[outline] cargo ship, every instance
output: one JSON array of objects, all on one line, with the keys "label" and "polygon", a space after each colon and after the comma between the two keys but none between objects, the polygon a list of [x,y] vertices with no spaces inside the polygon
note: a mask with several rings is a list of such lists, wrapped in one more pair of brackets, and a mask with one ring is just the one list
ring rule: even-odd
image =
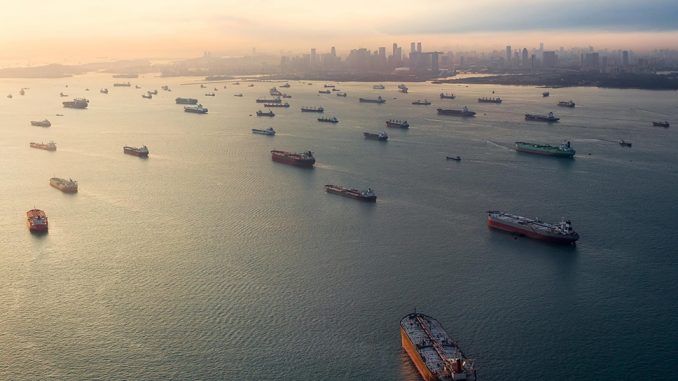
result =
[{"label": "cargo ship", "polygon": [[569,101],[562,101],[558,102],[557,106],[562,107],[575,108],[576,104],[571,100]]},{"label": "cargo ship", "polygon": [[668,121],[662,121],[664,122],[658,121],[654,121],[652,122],[653,126],[658,127],[662,127],[666,128],[670,127],[670,125]]},{"label": "cargo ship", "polygon": [[388,136],[385,132],[381,131],[382,132],[376,133],[364,132],[363,134],[365,139],[371,140],[386,141],[388,140]]},{"label": "cargo ship", "polygon": [[553,122],[558,122],[560,118],[554,116],[553,112],[549,112],[548,115],[530,114],[525,114],[525,120],[528,121],[539,121],[552,123]]},{"label": "cargo ship", "polygon": [[256,113],[257,117],[273,117],[276,115],[270,110],[266,112],[259,110]]},{"label": "cargo ship", "polygon": [[408,122],[404,120],[389,120],[387,121],[386,122],[386,126],[390,128],[409,128],[409,126],[410,126]]},{"label": "cargo ship", "polygon": [[48,127],[52,126],[51,125],[51,122],[47,119],[45,119],[41,121],[32,121],[30,122],[31,126]]},{"label": "cargo ship", "polygon": [[328,184],[324,186],[327,193],[337,194],[345,197],[352,198],[362,201],[369,202],[376,202],[377,197],[374,191],[370,187],[366,190],[361,190],[350,188],[346,188],[341,186]]},{"label": "cargo ship", "polygon": [[276,150],[271,151],[273,161],[285,164],[308,168],[312,168],[315,163],[315,159],[311,151],[307,151],[300,153],[296,153],[284,151]]},{"label": "cargo ship", "polygon": [[319,118],[316,119],[320,122],[333,123],[338,123],[338,119],[335,117],[321,117]]},{"label": "cargo ship", "polygon": [[569,244],[573,244],[579,239],[579,235],[573,229],[570,221],[563,218],[561,222],[556,224],[544,222],[535,217],[534,219],[497,211],[488,211],[488,217],[487,222],[489,227],[513,233],[535,239],[556,243]]},{"label": "cargo ship", "polygon": [[71,101],[68,101],[62,102],[64,108],[86,109],[87,108],[89,104],[89,100],[82,98],[76,98]]},{"label": "cargo ship", "polygon": [[440,93],[440,99],[454,99],[457,97],[454,94],[450,93]]},{"label": "cargo ship", "polygon": [[269,104],[264,104],[264,107],[273,107],[284,108],[288,108],[290,107],[289,103],[273,103]]},{"label": "cargo ship", "polygon": [[208,109],[199,104],[192,106],[184,106],[184,111],[190,113],[204,114],[208,113]]},{"label": "cargo ship", "polygon": [[50,178],[50,185],[55,188],[60,190],[65,193],[77,193],[78,189],[78,185],[77,181],[71,179],[65,180],[67,179],[57,178]]},{"label": "cargo ship", "polygon": [[371,98],[359,98],[359,102],[364,103],[373,103],[382,104],[386,102],[381,96],[379,96],[375,99]]},{"label": "cargo ship", "polygon": [[176,104],[177,104],[196,105],[198,102],[198,100],[193,98],[185,98],[179,97],[175,99]]},{"label": "cargo ship", "polygon": [[272,128],[270,127],[266,129],[252,129],[252,133],[256,134],[260,134],[270,136],[274,136],[275,134],[275,130]]},{"label": "cargo ship", "polygon": [[414,105],[429,105],[433,104],[429,101],[425,99],[423,100],[417,100],[411,103]]},{"label": "cargo ship", "polygon": [[454,116],[469,117],[474,117],[476,113],[472,111],[468,110],[468,109],[465,105],[462,110],[454,109],[443,109],[439,108],[437,109],[438,115]]},{"label": "cargo ship", "polygon": [[467,358],[460,348],[449,336],[440,322],[432,317],[419,313],[414,312],[407,315],[400,320],[400,327],[401,345],[406,352],[425,381],[451,381],[462,380],[473,381],[477,380],[477,374],[473,360]]},{"label": "cargo ship", "polygon": [[482,98],[478,98],[478,102],[481,103],[491,103],[500,104],[502,103],[502,99],[500,97],[492,98],[484,97],[480,97]]},{"label": "cargo ship", "polygon": [[324,88],[335,88],[335,85],[329,84],[324,84]]},{"label": "cargo ship", "polygon": [[131,87],[131,83],[129,82],[125,82],[127,83],[114,83],[113,86],[116,87]]},{"label": "cargo ship", "polygon": [[50,143],[41,143],[31,142],[29,147],[33,148],[51,151],[56,151],[57,148],[55,143],[52,141],[48,142]]},{"label": "cargo ship", "polygon": [[515,150],[519,152],[549,156],[564,157],[571,158],[575,155],[576,151],[572,148],[569,141],[556,146],[545,144],[541,144],[525,142],[515,142]]},{"label": "cargo ship", "polygon": [[347,95],[347,93],[345,92],[340,92],[336,93],[337,96],[342,97],[346,97]]},{"label": "cargo ship", "polygon": [[332,92],[329,90],[319,90],[318,93],[321,94],[329,94]]},{"label": "cargo ship", "polygon": [[307,107],[303,106],[305,107],[301,107],[301,111],[304,112],[313,112],[322,113],[324,112],[324,108],[322,107]]},{"label": "cargo ship", "polygon": [[30,232],[34,232],[38,233],[47,232],[48,230],[48,219],[44,211],[37,209],[33,209],[26,212],[27,217],[27,225]]},{"label": "cargo ship", "polygon": [[144,145],[140,147],[138,147],[124,146],[123,148],[124,154],[132,155],[140,157],[148,157],[149,153],[148,147]]},{"label": "cargo ship", "polygon": [[280,103],[282,102],[281,98],[277,97],[275,98],[260,98],[256,99],[256,103],[268,103],[266,104],[275,103]]}]

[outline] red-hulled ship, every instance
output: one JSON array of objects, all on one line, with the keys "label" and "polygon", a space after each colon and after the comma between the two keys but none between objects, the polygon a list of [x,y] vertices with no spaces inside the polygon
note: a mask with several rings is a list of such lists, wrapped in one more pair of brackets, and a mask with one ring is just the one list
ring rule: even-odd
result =
[{"label": "red-hulled ship", "polygon": [[325,185],[326,192],[339,195],[346,197],[368,202],[376,202],[377,197],[374,191],[370,187],[366,190],[361,190],[334,185],[329,185]]},{"label": "red-hulled ship", "polygon": [[429,316],[416,312],[407,315],[400,320],[400,328],[401,344],[425,381],[447,381],[466,380],[473,381],[477,380],[477,373],[472,360],[468,359],[457,345],[448,335],[439,321]]},{"label": "red-hulled ship", "polygon": [[579,235],[573,229],[569,220],[563,219],[560,223],[556,224],[544,222],[535,217],[534,219],[497,211],[488,211],[488,226],[497,229],[517,234],[531,238],[550,242],[566,244],[573,244],[579,239]]},{"label": "red-hulled ship", "polygon": [[307,151],[300,153],[296,153],[284,151],[276,150],[271,151],[272,156],[272,160],[277,162],[301,167],[312,168],[315,163],[315,159],[311,151]]},{"label": "red-hulled ship", "polygon": [[36,209],[32,209],[27,212],[27,223],[28,227],[31,232],[48,232],[48,220],[46,215],[43,210]]}]

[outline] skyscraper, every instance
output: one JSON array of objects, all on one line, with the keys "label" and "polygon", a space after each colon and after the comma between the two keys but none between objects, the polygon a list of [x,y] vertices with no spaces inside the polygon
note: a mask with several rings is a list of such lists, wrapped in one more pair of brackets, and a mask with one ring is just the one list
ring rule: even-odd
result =
[{"label": "skyscraper", "polygon": [[629,66],[629,52],[626,50],[625,49],[622,53],[622,65],[626,67]]},{"label": "skyscraper", "polygon": [[512,53],[512,49],[510,45],[506,46],[506,53],[505,62],[507,66],[510,66],[511,64]]},{"label": "skyscraper", "polygon": [[331,56],[336,57],[336,49],[333,45],[333,47],[331,47]]},{"label": "skyscraper", "polygon": [[422,46],[421,42],[418,42],[417,45],[417,53],[421,54],[422,52]]},{"label": "skyscraper", "polygon": [[410,49],[410,53],[415,53],[416,49],[415,48],[415,42],[411,42],[410,47],[411,51]]},{"label": "skyscraper", "polygon": [[522,65],[523,67],[527,67],[529,66],[528,57],[528,51],[525,47],[522,51]]}]

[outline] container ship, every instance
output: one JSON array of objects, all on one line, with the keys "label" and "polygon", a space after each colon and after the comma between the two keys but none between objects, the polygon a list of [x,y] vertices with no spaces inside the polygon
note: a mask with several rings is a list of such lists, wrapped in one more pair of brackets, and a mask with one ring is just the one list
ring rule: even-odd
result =
[{"label": "container ship", "polygon": [[468,110],[468,109],[465,105],[464,108],[460,110],[456,109],[445,109],[439,108],[437,109],[438,115],[454,116],[469,117],[474,117],[476,113],[472,111]]},{"label": "container ship", "polygon": [[124,154],[126,154],[141,157],[148,157],[149,153],[148,147],[144,145],[140,147],[123,146],[123,150]]},{"label": "container ship", "polygon": [[39,233],[48,231],[48,219],[44,211],[37,209],[33,209],[26,212],[27,217],[27,225],[30,232],[35,232]]},{"label": "container ship", "polygon": [[408,355],[425,381],[449,381],[464,380],[473,381],[477,380],[477,372],[474,366],[473,360],[468,359],[458,346],[449,336],[439,321],[429,316],[416,312],[407,315],[400,320],[400,327],[401,345]]},{"label": "container ship", "polygon": [[337,123],[339,122],[337,118],[335,117],[321,117],[316,119],[320,122],[333,123]]},{"label": "container ship", "polygon": [[389,120],[387,121],[386,122],[386,126],[390,128],[409,128],[409,126],[410,126],[408,122],[403,120]]},{"label": "container ship", "polygon": [[208,109],[199,104],[196,105],[190,106],[184,106],[184,111],[190,113],[202,114],[206,114],[208,113]]},{"label": "container ship", "polygon": [[284,151],[276,150],[271,151],[273,161],[285,164],[308,168],[312,168],[315,163],[315,159],[312,152],[308,151],[300,153],[296,153]]},{"label": "container ship", "polygon": [[411,103],[414,105],[431,105],[431,102],[425,99],[423,100],[417,100]]},{"label": "container ship", "polygon": [[51,122],[47,119],[45,119],[41,121],[30,121],[31,126],[45,127],[49,127],[51,126]]},{"label": "container ship", "polygon": [[33,148],[45,150],[50,151],[56,151],[57,149],[56,144],[52,141],[48,142],[50,143],[41,143],[31,142],[29,147]]},{"label": "container ship", "polygon": [[64,108],[69,108],[81,109],[85,109],[87,108],[89,104],[89,100],[82,98],[76,98],[71,101],[66,101],[62,102]]},{"label": "container ship", "polygon": [[371,140],[386,141],[388,140],[388,136],[386,132],[380,131],[382,132],[376,133],[364,132],[363,134],[365,139]]},{"label": "container ship", "polygon": [[666,128],[670,127],[670,125],[668,121],[662,121],[664,122],[658,121],[654,121],[652,122],[653,126],[658,127],[662,127]]},{"label": "container ship", "polygon": [[187,98],[177,97],[175,100],[176,104],[196,105],[197,105],[198,101],[197,99],[191,98]]},{"label": "container ship", "polygon": [[478,98],[478,102],[481,103],[491,103],[500,104],[502,103],[502,99],[500,97],[492,98],[484,97],[480,97],[482,98]]},{"label": "container ship", "polygon": [[534,219],[497,211],[488,211],[488,217],[487,222],[489,227],[513,233],[531,238],[555,243],[568,244],[574,244],[579,238],[579,234],[574,231],[569,220],[564,219],[559,223],[556,224],[544,222],[535,217]]},{"label": "container ship", "polygon": [[366,190],[362,190],[347,188],[340,186],[327,184],[325,187],[326,192],[339,195],[350,198],[356,199],[361,201],[370,202],[376,202],[377,197],[374,191],[370,187]]},{"label": "container ship", "polygon": [[324,112],[324,108],[322,107],[307,107],[303,106],[305,107],[301,107],[301,111],[304,112],[313,112],[322,113]]},{"label": "container ship", "polygon": [[252,133],[256,134],[260,134],[270,136],[274,136],[275,134],[275,130],[271,127],[270,127],[266,129],[252,129]]},{"label": "container ship", "polygon": [[572,147],[569,141],[556,146],[546,144],[542,144],[523,142],[515,142],[515,150],[519,152],[549,156],[564,157],[571,158],[575,155],[576,151]]},{"label": "container ship", "polygon": [[382,104],[386,102],[381,96],[379,96],[375,99],[371,98],[359,98],[359,102],[364,103],[373,103]]},{"label": "container ship", "polygon": [[440,99],[454,99],[457,97],[454,94],[450,93],[440,93]]},{"label": "container ship", "polygon": [[575,108],[576,104],[571,100],[569,101],[562,101],[558,102],[557,106],[562,107]]},{"label": "container ship", "polygon": [[528,121],[535,121],[550,122],[548,123],[554,122],[558,122],[560,118],[554,116],[553,112],[549,112],[548,115],[530,114],[525,114],[525,120]]},{"label": "container ship", "polygon": [[78,189],[78,185],[77,181],[71,179],[65,180],[67,179],[57,178],[50,178],[50,185],[55,188],[60,190],[65,193],[77,193]]}]

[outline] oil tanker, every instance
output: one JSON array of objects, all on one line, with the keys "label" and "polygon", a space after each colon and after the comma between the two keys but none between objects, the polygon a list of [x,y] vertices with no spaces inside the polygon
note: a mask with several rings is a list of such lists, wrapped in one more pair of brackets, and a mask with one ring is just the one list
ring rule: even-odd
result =
[{"label": "oil tanker", "polygon": [[402,346],[425,381],[447,381],[466,380],[473,381],[477,380],[477,374],[473,360],[467,358],[456,343],[450,338],[439,321],[429,316],[415,312],[407,315],[400,320],[400,333]]},{"label": "oil tanker", "polygon": [[530,238],[556,243],[567,244],[574,244],[579,238],[579,234],[574,231],[570,221],[564,219],[559,223],[556,224],[544,222],[535,217],[534,219],[498,211],[488,211],[488,215],[487,222],[489,227],[513,233]]},{"label": "oil tanker", "polygon": [[284,151],[276,150],[271,151],[273,161],[285,164],[308,168],[312,168],[315,163],[315,159],[311,151],[307,151],[300,153],[296,153]]},{"label": "oil tanker", "polygon": [[32,209],[27,212],[27,224],[29,231],[34,232],[48,232],[48,219],[44,211],[37,209]]}]

